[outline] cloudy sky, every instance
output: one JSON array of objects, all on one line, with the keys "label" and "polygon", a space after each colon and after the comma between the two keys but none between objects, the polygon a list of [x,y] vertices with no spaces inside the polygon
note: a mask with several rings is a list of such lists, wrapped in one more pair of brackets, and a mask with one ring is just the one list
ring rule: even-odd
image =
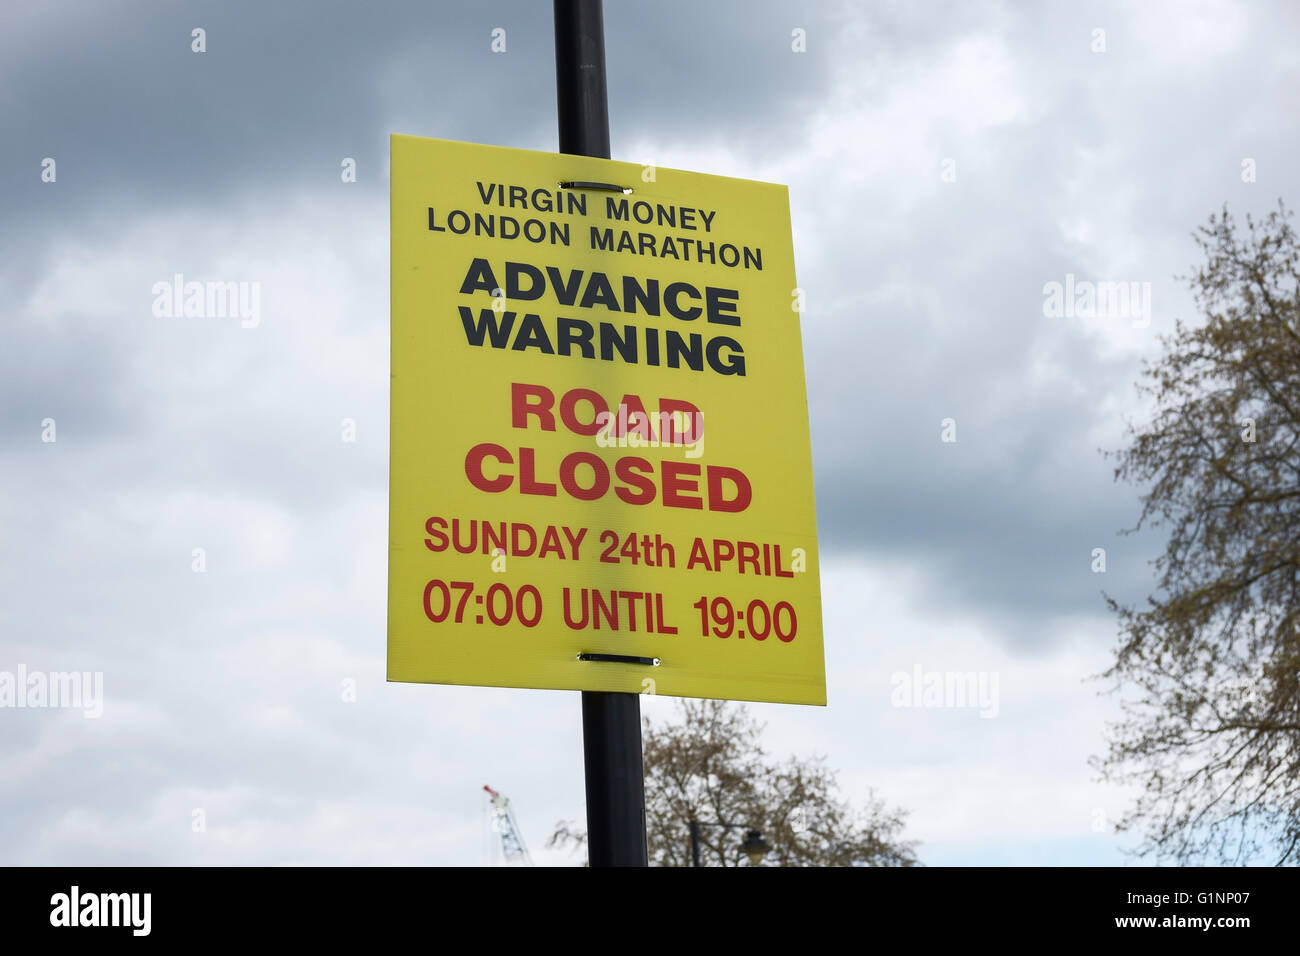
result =
[{"label": "cloudy sky", "polygon": [[[551,5],[533,2],[5,4],[0,20],[0,670],[103,672],[103,717],[67,710],[0,708],[0,864],[485,863],[484,782],[508,793],[538,862],[578,862],[542,846],[555,821],[584,814],[578,694],[385,683],[388,420],[388,134],[395,132],[542,150],[556,149]],[[1300,9],[1289,3],[608,3],[605,13],[614,158],[789,184],[799,282],[808,292],[803,328],[822,554],[829,707],[755,705],[773,754],[824,754],[855,801],[871,789],[910,812],[908,831],[926,864],[1123,864],[1125,840],[1096,825],[1120,814],[1130,794],[1095,782],[1087,764],[1115,707],[1087,677],[1105,667],[1116,636],[1100,592],[1135,601],[1147,591],[1158,538],[1115,534],[1137,518],[1138,490],[1115,484],[1103,455],[1144,412],[1132,386],[1158,335],[1194,313],[1181,276],[1198,260],[1190,232],[1217,208],[1259,212],[1296,195]],[[260,322],[156,318],[151,288],[175,275],[261,284]],[[998,675],[997,712],[893,707],[891,675],[916,669]],[[1150,318],[1045,316],[1044,286],[1067,279],[1150,283]],[[672,700],[645,699],[651,718],[671,717]],[[357,182],[340,181],[345,157],[356,159]],[[1106,548],[1106,574],[1093,573],[1093,548]],[[356,421],[356,442],[340,441],[341,420]],[[206,30],[206,53],[191,51],[193,28]],[[506,30],[506,52],[491,52],[496,27]]]}]

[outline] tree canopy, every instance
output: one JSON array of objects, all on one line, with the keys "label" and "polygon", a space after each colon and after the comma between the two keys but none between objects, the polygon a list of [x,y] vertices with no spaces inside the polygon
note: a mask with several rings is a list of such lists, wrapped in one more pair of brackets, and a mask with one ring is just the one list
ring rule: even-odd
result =
[{"label": "tree canopy", "polygon": [[[741,844],[748,829],[759,829],[770,848],[762,866],[916,866],[914,843],[900,839],[905,815],[868,793],[864,807],[855,808],[840,797],[836,777],[821,758],[774,760],[761,748],[762,727],[743,706],[715,700],[680,701],[680,722],[656,726],[647,719],[644,730],[644,766],[648,847],[651,866],[690,866],[690,820],[699,820],[701,866],[749,865]],[[551,839],[551,845],[581,844],[584,837],[572,824],[560,823]]]},{"label": "tree canopy", "polygon": [[1263,220],[1239,226],[1225,208],[1196,233],[1205,261],[1189,279],[1202,322],[1177,322],[1173,334],[1162,338],[1163,356],[1145,367],[1139,391],[1154,402],[1152,421],[1130,429],[1130,445],[1115,453],[1115,477],[1147,488],[1137,526],[1161,527],[1169,534],[1164,552],[1155,562],[1157,587],[1144,608],[1127,607],[1108,599],[1120,622],[1121,637],[1113,664],[1103,675],[1119,693],[1123,717],[1111,728],[1107,754],[1093,761],[1105,778],[1138,785],[1141,794],[1118,828],[1142,833],[1138,852],[1185,863],[1297,862],[1300,829],[1300,436],[1300,252],[1290,214],[1282,205]]}]

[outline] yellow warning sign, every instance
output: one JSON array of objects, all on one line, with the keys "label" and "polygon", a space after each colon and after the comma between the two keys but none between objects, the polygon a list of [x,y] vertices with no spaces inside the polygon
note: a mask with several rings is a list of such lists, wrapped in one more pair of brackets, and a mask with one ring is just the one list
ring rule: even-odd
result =
[{"label": "yellow warning sign", "polygon": [[393,135],[391,142],[391,431],[388,671],[389,680],[638,693],[824,705],[825,689],[816,528],[806,395],[786,187],[590,158]]}]

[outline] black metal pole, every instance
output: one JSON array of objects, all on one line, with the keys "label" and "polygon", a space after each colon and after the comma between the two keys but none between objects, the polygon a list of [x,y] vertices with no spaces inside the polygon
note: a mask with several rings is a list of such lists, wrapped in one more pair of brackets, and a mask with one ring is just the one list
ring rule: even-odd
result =
[{"label": "black metal pole", "polygon": [[647,859],[639,702],[637,694],[584,692],[582,700],[589,862],[592,867],[623,866],[647,866]]},{"label": "black metal pole", "polygon": [[559,152],[610,159],[610,145],[604,46],[602,0],[554,0],[554,11],[559,139]]},{"label": "black metal pole", "polygon": [[[582,692],[589,863],[592,867],[647,866],[647,855],[639,694]],[[610,144],[605,69],[602,0],[554,0],[554,9],[559,147],[560,152],[610,159]]]},{"label": "black metal pole", "polygon": [[700,867],[700,851],[699,844],[700,840],[699,827],[699,822],[694,819],[689,820],[691,864],[692,867]]}]

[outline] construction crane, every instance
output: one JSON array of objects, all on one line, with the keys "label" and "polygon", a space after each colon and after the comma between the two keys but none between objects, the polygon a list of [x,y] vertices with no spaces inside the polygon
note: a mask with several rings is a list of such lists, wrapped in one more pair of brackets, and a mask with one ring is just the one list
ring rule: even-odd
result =
[{"label": "construction crane", "polygon": [[505,865],[533,866],[533,864],[510,806],[509,799],[485,784],[483,789],[489,796],[488,809],[489,829],[498,835]]}]

